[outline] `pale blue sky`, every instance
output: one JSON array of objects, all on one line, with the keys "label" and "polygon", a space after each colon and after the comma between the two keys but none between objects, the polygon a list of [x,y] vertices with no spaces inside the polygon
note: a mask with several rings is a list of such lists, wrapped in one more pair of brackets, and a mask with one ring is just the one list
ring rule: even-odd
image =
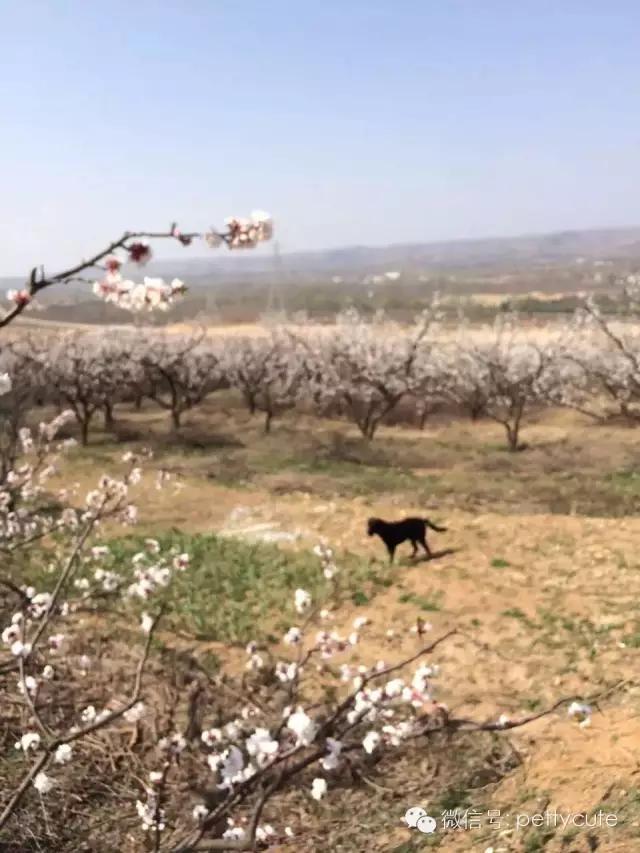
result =
[{"label": "pale blue sky", "polygon": [[640,109],[640,4],[631,0],[331,0],[321,2],[194,0],[163,2],[0,1],[0,101],[3,117],[0,138],[0,274],[21,273],[33,263],[57,264],[91,252],[124,228],[159,228],[176,218],[184,227],[199,228],[260,206],[274,214],[283,251],[353,244],[374,244],[640,223]]}]

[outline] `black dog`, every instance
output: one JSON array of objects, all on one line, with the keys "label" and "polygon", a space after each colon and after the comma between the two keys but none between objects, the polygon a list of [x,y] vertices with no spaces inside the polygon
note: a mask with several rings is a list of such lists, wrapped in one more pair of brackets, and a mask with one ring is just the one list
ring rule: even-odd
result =
[{"label": "black dog", "polygon": [[395,522],[388,522],[378,518],[369,518],[367,531],[369,536],[378,535],[383,541],[389,553],[390,562],[393,563],[396,546],[409,539],[413,546],[412,558],[416,556],[418,542],[424,549],[427,557],[431,558],[432,554],[426,540],[426,531],[427,527],[439,532],[445,532],[447,528],[437,526],[427,519],[417,518],[408,518]]}]

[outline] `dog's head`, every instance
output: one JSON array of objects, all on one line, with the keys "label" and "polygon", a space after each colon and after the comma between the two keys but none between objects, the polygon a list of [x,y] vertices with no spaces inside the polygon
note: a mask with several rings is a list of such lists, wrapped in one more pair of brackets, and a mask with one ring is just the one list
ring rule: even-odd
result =
[{"label": "dog's head", "polygon": [[380,520],[379,518],[372,518],[374,517],[368,519],[367,528],[367,532],[369,536],[376,534],[379,528]]}]

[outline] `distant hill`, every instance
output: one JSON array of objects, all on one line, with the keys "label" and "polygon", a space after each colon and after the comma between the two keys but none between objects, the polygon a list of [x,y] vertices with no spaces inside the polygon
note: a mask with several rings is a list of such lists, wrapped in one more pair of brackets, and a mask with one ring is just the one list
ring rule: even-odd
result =
[{"label": "distant hill", "polygon": [[[640,260],[640,227],[566,231],[547,234],[388,245],[380,247],[360,246],[282,254],[281,265],[288,272],[306,275],[372,273],[388,270],[439,270],[482,267],[501,268],[523,267],[546,264],[573,263],[580,260]],[[274,259],[267,254],[245,255],[241,257],[231,255],[180,259],[158,262],[150,266],[156,274],[208,276],[215,278],[243,278],[274,274]]]},{"label": "distant hill", "polygon": [[[277,265],[270,251],[213,253],[208,256],[194,257],[188,253],[170,260],[152,261],[145,269],[145,274],[190,279],[206,279],[209,285],[217,281],[256,280],[274,277],[277,269],[288,274],[295,273],[303,278],[344,274],[349,276],[393,270],[434,272],[457,269],[509,269],[534,267],[547,264],[572,264],[583,261],[640,261],[640,227],[634,227],[568,231],[520,236],[454,240],[382,246],[350,246],[334,249],[283,253]],[[0,278],[0,287],[6,288],[20,286],[20,279]],[[81,285],[66,285],[65,293],[70,295],[87,289]]]},{"label": "distant hill", "polygon": [[[459,300],[485,293],[502,294],[507,298],[518,294],[526,299],[538,293],[568,295],[585,289],[606,293],[621,273],[640,266],[640,227],[562,231],[549,234],[389,245],[380,247],[358,246],[284,254],[276,259],[267,247],[255,252],[215,252],[206,257],[194,257],[187,252],[175,259],[153,261],[143,269],[125,269],[124,273],[136,279],[143,275],[183,279],[190,289],[186,299],[171,310],[171,321],[200,317],[218,317],[227,322],[246,322],[272,310],[303,311],[314,317],[331,316],[349,305],[364,311],[382,310],[407,315],[424,308],[435,291]],[[88,285],[75,283],[45,290],[38,298],[42,318],[59,322],[106,323],[131,322],[122,311],[94,297]],[[0,299],[3,290],[23,286],[19,279],[0,279]]]}]

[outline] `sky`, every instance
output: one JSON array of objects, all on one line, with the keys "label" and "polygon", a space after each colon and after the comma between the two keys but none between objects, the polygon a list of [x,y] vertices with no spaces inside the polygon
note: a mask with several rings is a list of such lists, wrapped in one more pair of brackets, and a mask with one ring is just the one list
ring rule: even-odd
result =
[{"label": "sky", "polygon": [[[42,262],[48,271],[94,252],[124,230],[162,229],[175,219],[188,231],[221,224],[226,216],[262,208],[274,214],[280,251],[504,235],[606,226],[640,225],[640,50],[640,4],[632,0],[324,0],[320,2],[197,0],[88,3],[84,0],[0,0],[0,275],[20,274]],[[172,243],[160,249],[160,256],[205,254],[204,247],[184,249]]]}]

